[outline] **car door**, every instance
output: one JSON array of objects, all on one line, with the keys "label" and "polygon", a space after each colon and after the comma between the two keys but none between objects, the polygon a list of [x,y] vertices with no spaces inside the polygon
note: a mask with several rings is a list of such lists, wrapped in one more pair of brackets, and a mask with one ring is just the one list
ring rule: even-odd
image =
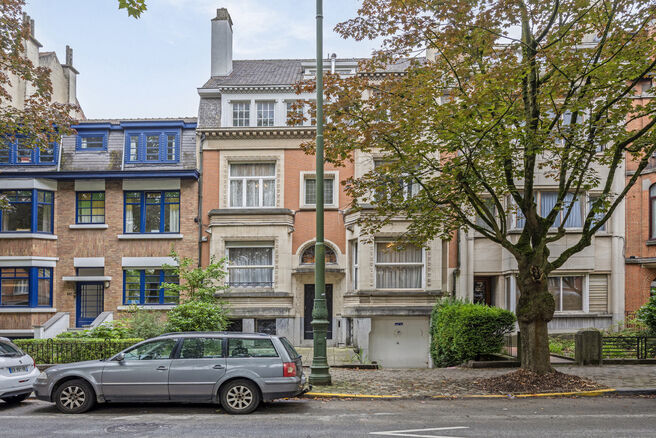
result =
[{"label": "car door", "polygon": [[259,378],[264,379],[278,377],[282,377],[282,361],[277,352],[270,338],[266,337],[258,338],[245,338],[230,337],[228,340],[228,355],[226,364],[229,372],[237,372],[242,369],[246,371],[257,374]]},{"label": "car door", "polygon": [[109,401],[158,401],[169,400],[168,378],[173,355],[178,339],[172,338],[154,340],[141,344],[125,352],[124,361],[108,361],[103,369],[101,382],[104,398]]},{"label": "car door", "polygon": [[219,337],[193,337],[183,338],[179,352],[172,361],[169,376],[169,389],[171,400],[184,401],[211,401],[214,397],[214,387],[218,380],[222,378],[226,371],[226,361],[224,353],[223,339]]}]

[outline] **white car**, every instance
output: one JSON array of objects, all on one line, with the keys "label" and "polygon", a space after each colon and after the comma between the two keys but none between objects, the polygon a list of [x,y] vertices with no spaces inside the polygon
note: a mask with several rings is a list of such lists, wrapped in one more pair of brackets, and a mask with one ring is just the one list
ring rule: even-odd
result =
[{"label": "white car", "polygon": [[22,351],[7,338],[0,337],[0,398],[7,403],[20,403],[29,397],[33,390],[33,385],[40,373],[33,359]]}]

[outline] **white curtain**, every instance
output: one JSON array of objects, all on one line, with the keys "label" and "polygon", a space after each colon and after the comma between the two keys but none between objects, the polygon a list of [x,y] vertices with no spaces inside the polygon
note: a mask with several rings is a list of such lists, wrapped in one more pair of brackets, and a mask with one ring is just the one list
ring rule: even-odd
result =
[{"label": "white curtain", "polygon": [[235,180],[230,182],[230,207],[243,207],[243,180]]},{"label": "white curtain", "polygon": [[126,224],[125,228],[126,232],[133,232],[135,231],[134,226],[134,218],[132,209],[137,206],[132,205],[128,205],[126,206],[125,215],[125,224]]},{"label": "white curtain", "polygon": [[228,252],[229,264],[229,280],[230,284],[238,286],[267,286],[272,284],[273,280],[273,261],[272,257],[273,249],[269,247],[257,247],[253,248],[229,248]]},{"label": "white curtain", "polygon": [[396,288],[401,289],[407,288],[418,289],[422,287],[422,276],[423,272],[422,255],[422,249],[413,245],[407,245],[401,250],[397,250],[394,243],[388,242],[376,244],[377,255],[376,276],[376,287],[382,289]]},{"label": "white curtain", "polygon": [[[549,214],[553,209],[557,201],[558,193],[556,192],[541,192],[541,199],[540,214],[543,218],[549,215]],[[560,226],[560,215],[558,215],[554,222],[553,227],[557,227]]]},{"label": "white curtain", "polygon": [[575,228],[582,227],[582,215],[580,198],[576,198],[574,201],[573,194],[569,193],[565,195],[565,205],[562,212],[563,218],[567,213],[567,209],[572,205],[571,211],[565,223],[565,228]]},{"label": "white curtain", "polygon": [[168,210],[169,222],[168,232],[179,232],[180,228],[180,215],[179,204],[170,204],[165,206]]}]

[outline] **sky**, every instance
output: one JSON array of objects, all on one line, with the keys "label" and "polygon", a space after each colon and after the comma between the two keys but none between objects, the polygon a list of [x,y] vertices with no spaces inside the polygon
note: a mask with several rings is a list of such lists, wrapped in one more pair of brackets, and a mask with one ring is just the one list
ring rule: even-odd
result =
[{"label": "sky", "polygon": [[[78,99],[87,118],[123,118],[196,116],[198,107],[197,88],[203,85],[210,76],[210,22],[219,7],[227,7],[233,21],[233,59],[315,58],[315,2],[311,0],[147,0],[148,9],[139,20],[127,16],[125,10],[118,10],[118,0],[26,0],[26,11],[35,21],[35,34],[42,46],[41,51],[55,51],[61,63],[65,60],[65,46],[70,45],[74,51],[74,65],[79,72],[77,93]],[[338,57],[362,57],[370,54],[376,43],[371,41],[344,40],[333,31],[335,24],[356,16],[359,0],[326,0],[324,4],[324,53],[337,53]]]}]

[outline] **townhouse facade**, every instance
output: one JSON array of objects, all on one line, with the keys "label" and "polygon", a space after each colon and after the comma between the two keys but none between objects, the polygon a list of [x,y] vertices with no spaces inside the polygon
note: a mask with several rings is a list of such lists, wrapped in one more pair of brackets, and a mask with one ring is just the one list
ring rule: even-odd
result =
[{"label": "townhouse facade", "polygon": [[10,160],[0,163],[0,188],[12,207],[0,213],[0,333],[11,336],[46,337],[70,328],[83,327],[109,321],[131,305],[162,311],[178,304],[179,297],[166,294],[160,283],[178,281],[162,266],[176,264],[169,254],[173,248],[182,257],[198,258],[197,195],[198,175],[196,162],[195,119],[150,119],[146,120],[84,120],[73,126],[78,134],[64,136],[44,162],[44,150],[22,151],[17,143],[5,145]]}]

